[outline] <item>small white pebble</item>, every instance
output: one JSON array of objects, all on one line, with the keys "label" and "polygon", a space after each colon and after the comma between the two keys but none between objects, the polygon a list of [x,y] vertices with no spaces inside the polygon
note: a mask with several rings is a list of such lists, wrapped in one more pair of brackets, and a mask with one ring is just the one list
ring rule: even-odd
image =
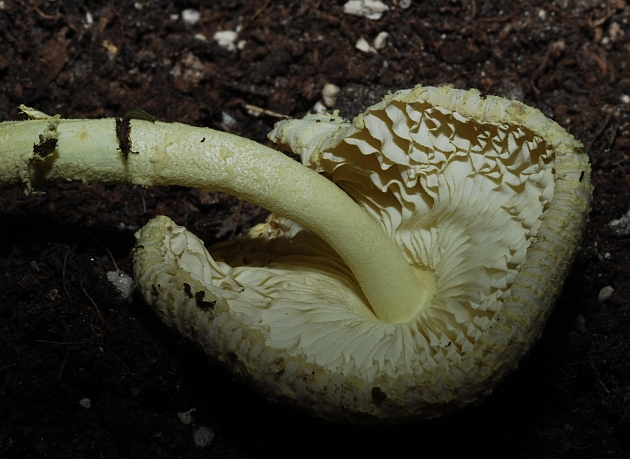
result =
[{"label": "small white pebble", "polygon": [[177,416],[179,420],[183,425],[187,425],[191,424],[194,420],[193,416],[192,415],[193,412],[198,411],[194,408],[191,409],[185,412],[177,413]]},{"label": "small white pebble", "polygon": [[179,20],[179,14],[178,14],[174,13],[176,14],[171,14],[169,18],[171,21],[175,21]]},{"label": "small white pebble", "polygon": [[214,437],[214,432],[212,428],[208,427],[200,427],[194,431],[193,436],[194,442],[196,446],[203,448],[207,447],[211,444]]},{"label": "small white pebble", "polygon": [[182,11],[181,16],[183,21],[190,25],[193,25],[200,21],[200,13],[198,10],[190,9],[186,9]]},{"label": "small white pebble", "polygon": [[373,45],[374,43],[374,48],[377,50],[384,48],[387,43],[387,38],[388,40],[389,35],[387,32],[383,31],[378,34],[374,40]]},{"label": "small white pebble", "polygon": [[538,12],[538,16],[541,20],[545,20],[547,16],[547,12],[543,9],[540,9]]},{"label": "small white pebble", "polygon": [[617,237],[625,237],[630,235],[630,211],[628,213],[617,220],[613,220],[608,223],[608,226],[612,234]]},{"label": "small white pebble", "polygon": [[93,23],[93,17],[90,12],[86,12],[85,24],[84,28],[89,28]]},{"label": "small white pebble", "polygon": [[123,299],[127,299],[132,294],[134,281],[130,276],[125,273],[121,271],[111,271],[107,273],[107,277],[110,282],[119,290]]},{"label": "small white pebble", "polygon": [[410,7],[412,2],[412,0],[399,0],[398,5],[401,9],[406,9]]},{"label": "small white pebble", "polygon": [[602,302],[609,300],[613,296],[614,292],[614,288],[611,286],[604,286],[600,291],[598,295],[598,299],[601,303]]},{"label": "small white pebble", "polygon": [[325,107],[331,108],[335,106],[337,101],[337,96],[340,91],[339,87],[335,85],[327,82],[322,90],[322,96],[324,103]]},{"label": "small white pebble", "polygon": [[230,51],[234,51],[237,49],[235,43],[238,37],[238,33],[234,31],[224,30],[226,31],[217,31],[214,35],[213,39],[217,42],[219,46]]},{"label": "small white pebble", "polygon": [[135,9],[140,11],[141,10],[143,9],[143,4],[140,2],[134,2],[134,4],[133,4]]},{"label": "small white pebble", "polygon": [[86,409],[89,409],[91,406],[91,400],[88,398],[83,398],[78,402],[80,406],[81,406]]},{"label": "small white pebble", "polygon": [[202,33],[198,33],[194,35],[194,37],[195,39],[201,41],[207,41],[207,38]]},{"label": "small white pebble", "polygon": [[232,116],[225,112],[222,112],[222,120],[221,124],[226,127],[230,130],[232,130],[236,128],[238,124],[237,122]]},{"label": "small white pebble", "polygon": [[327,107],[320,101],[318,101],[314,106],[312,110],[313,110],[314,113],[321,114],[325,114],[327,111]]},{"label": "small white pebble", "polygon": [[357,40],[355,47],[359,50],[363,52],[368,52],[377,53],[377,52],[371,45],[370,47],[369,43],[362,37]]},{"label": "small white pebble", "polygon": [[381,18],[383,13],[390,8],[382,2],[377,0],[352,0],[344,4],[344,13],[357,16],[363,16],[372,20],[377,20]]},{"label": "small white pebble", "polygon": [[620,98],[622,102],[622,103],[626,104],[630,103],[630,96],[626,94],[623,94]]},{"label": "small white pebble", "polygon": [[607,259],[608,260],[612,258],[611,254],[607,252],[607,253],[604,254],[604,259]]}]

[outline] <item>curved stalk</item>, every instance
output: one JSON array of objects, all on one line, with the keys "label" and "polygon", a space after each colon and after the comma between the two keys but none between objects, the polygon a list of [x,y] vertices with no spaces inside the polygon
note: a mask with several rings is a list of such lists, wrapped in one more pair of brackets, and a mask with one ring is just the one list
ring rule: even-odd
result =
[{"label": "curved stalk", "polygon": [[379,320],[389,322],[406,322],[429,306],[432,287],[419,281],[401,252],[370,216],[332,182],[276,151],[246,139],[222,132],[175,123],[166,123],[124,119],[117,124],[115,119],[85,120],[64,120],[49,118],[16,122],[0,123],[0,187],[23,185],[29,192],[32,185],[57,181],[81,181],[87,183],[127,183],[143,185],[177,185],[217,190],[251,202],[292,220],[322,237],[344,260],[352,271]]}]

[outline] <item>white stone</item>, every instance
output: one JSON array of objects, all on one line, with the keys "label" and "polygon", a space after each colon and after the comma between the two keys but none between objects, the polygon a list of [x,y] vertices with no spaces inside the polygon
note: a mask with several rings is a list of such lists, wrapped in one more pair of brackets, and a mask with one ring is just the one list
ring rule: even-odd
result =
[{"label": "white stone", "polygon": [[389,36],[388,32],[383,31],[378,34],[374,40],[373,44],[375,49],[378,50],[382,49],[387,44],[387,40]]},{"label": "white stone", "polygon": [[369,43],[362,37],[357,40],[355,47],[359,50],[363,52],[368,52],[377,53],[377,52],[371,45],[370,47]]},{"label": "white stone", "polygon": [[238,38],[238,33],[234,31],[226,30],[224,31],[217,31],[214,35],[213,39],[217,42],[219,46],[230,51],[234,51],[237,49],[235,43]]},{"label": "white stone", "polygon": [[604,286],[600,291],[598,295],[598,300],[601,302],[608,300],[613,296],[614,292],[614,288],[611,286]]},{"label": "white stone", "polygon": [[381,18],[383,13],[389,9],[383,2],[376,0],[350,0],[344,6],[344,13],[357,16],[363,16],[372,20],[377,20]]},{"label": "white stone", "polygon": [[613,220],[608,223],[608,226],[612,234],[617,237],[623,237],[630,236],[630,210],[628,213],[617,220]]},{"label": "white stone", "polygon": [[322,96],[324,103],[325,107],[331,108],[335,106],[337,101],[337,96],[340,91],[339,87],[335,85],[330,83],[326,83],[322,91]]},{"label": "white stone", "polygon": [[193,412],[198,411],[194,408],[193,408],[185,412],[176,413],[179,420],[183,425],[187,425],[191,424],[194,420],[194,419],[192,415]]},{"label": "white stone", "polygon": [[320,101],[318,101],[314,106],[312,110],[313,110],[313,112],[320,114],[325,114],[327,111],[327,107]]},{"label": "white stone", "polygon": [[88,398],[83,398],[78,402],[80,406],[81,406],[86,409],[89,409],[91,406],[91,400]]},{"label": "white stone", "polygon": [[186,9],[181,12],[182,19],[183,21],[190,25],[193,25],[200,21],[200,13],[198,10],[190,9]]},{"label": "white stone", "polygon": [[222,120],[221,124],[226,127],[230,130],[235,129],[238,124],[236,120],[230,115],[226,112],[222,112]]},{"label": "white stone", "polygon": [[113,271],[107,272],[107,277],[110,282],[119,290],[123,299],[127,299],[131,295],[133,291],[134,281],[130,276],[123,272],[118,270],[119,271]]},{"label": "white stone", "polygon": [[203,448],[207,447],[211,444],[215,434],[213,429],[209,427],[200,427],[194,431],[193,436],[194,442],[196,446]]}]

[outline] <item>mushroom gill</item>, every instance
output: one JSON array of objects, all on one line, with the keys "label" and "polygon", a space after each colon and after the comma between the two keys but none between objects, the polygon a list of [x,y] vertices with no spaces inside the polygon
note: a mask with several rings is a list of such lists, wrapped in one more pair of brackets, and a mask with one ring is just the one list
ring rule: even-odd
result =
[{"label": "mushroom gill", "polygon": [[211,355],[231,365],[271,398],[331,420],[359,422],[390,422],[443,415],[490,393],[507,373],[513,370],[539,335],[567,273],[586,221],[591,192],[590,167],[579,142],[539,112],[518,102],[490,96],[482,98],[478,92],[421,86],[392,94],[349,123],[330,115],[309,115],[303,119],[279,122],[269,138],[300,155],[305,165],[327,175],[364,209],[393,241],[431,295],[430,304],[411,319],[398,324],[378,320],[346,264],[320,237],[290,220],[272,214],[266,223],[256,226],[247,235],[205,250],[200,240],[164,217],[155,220],[137,234],[136,274],[146,296],[167,323],[201,344]]}]

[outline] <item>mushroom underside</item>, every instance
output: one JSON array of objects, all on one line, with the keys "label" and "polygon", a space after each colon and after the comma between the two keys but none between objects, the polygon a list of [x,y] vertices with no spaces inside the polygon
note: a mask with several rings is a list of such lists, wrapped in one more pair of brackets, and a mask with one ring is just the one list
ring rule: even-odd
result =
[{"label": "mushroom underside", "polygon": [[[500,379],[516,365],[539,334],[563,280],[583,228],[590,194],[588,162],[575,140],[535,110],[498,98],[480,99],[476,93],[442,88],[418,88],[390,96],[350,124],[333,118],[332,124],[317,116],[282,123],[270,134],[272,139],[300,154],[304,164],[328,175],[379,223],[423,281],[433,289],[430,305],[410,321],[391,324],[378,320],[345,262],[314,233],[273,213],[266,223],[253,227],[249,234],[205,250],[202,241],[162,216],[140,232],[136,271],[146,297],[167,323],[199,342],[213,356],[232,365],[271,397],[330,419],[373,422],[432,417],[467,404],[492,391]],[[309,138],[318,138],[317,145],[309,149]],[[323,129],[328,133],[324,140],[315,133]]]}]

